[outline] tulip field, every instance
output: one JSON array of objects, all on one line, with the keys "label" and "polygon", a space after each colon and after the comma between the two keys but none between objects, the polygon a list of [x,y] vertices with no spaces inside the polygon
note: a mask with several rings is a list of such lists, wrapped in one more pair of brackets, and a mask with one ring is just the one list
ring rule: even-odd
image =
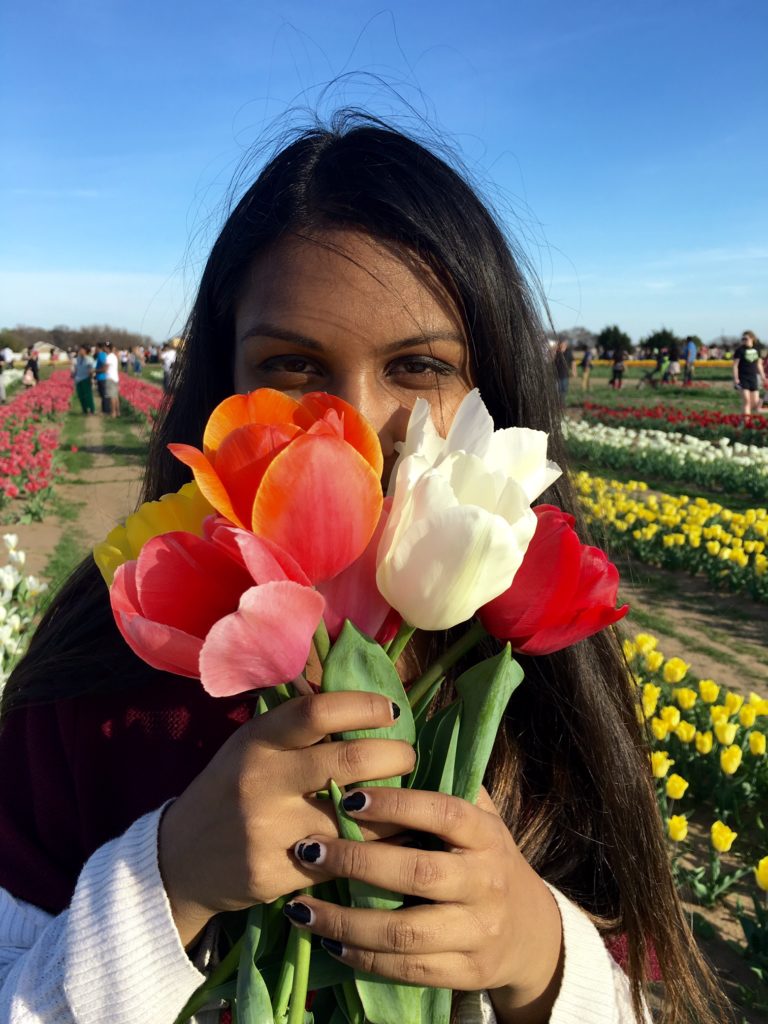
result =
[{"label": "tulip field", "polygon": [[[582,511],[599,542],[618,563],[623,578],[641,577],[649,586],[639,591],[650,602],[634,609],[632,595],[624,643],[625,656],[637,690],[637,713],[649,740],[649,760],[668,837],[671,862],[694,927],[736,1007],[739,1021],[768,1020],[768,662],[763,655],[768,619],[762,610],[768,601],[768,415],[755,416],[746,426],[739,415],[739,396],[734,392],[728,365],[696,387],[643,387],[640,369],[615,392],[600,373],[586,394],[572,381],[564,431]],[[687,595],[696,612],[697,630],[676,634],[679,595]],[[747,679],[734,670],[733,655],[756,650],[756,671]],[[669,640],[650,629],[636,629],[647,617],[678,640],[675,655],[664,651]],[[723,613],[730,593],[732,615]],[[697,666],[697,649],[708,669]]]}]

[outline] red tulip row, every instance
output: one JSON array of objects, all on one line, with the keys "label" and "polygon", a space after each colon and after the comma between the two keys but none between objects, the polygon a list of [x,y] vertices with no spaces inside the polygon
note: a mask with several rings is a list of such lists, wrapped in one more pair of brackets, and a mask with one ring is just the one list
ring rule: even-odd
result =
[{"label": "red tulip row", "polygon": [[152,425],[164,395],[158,386],[122,373],[120,378],[120,396],[121,402],[127,402],[137,413],[145,418],[148,424]]},{"label": "red tulip row", "polygon": [[723,413],[716,410],[683,410],[662,405],[650,407],[634,406],[610,407],[587,402],[584,405],[584,415],[589,421],[614,424],[618,423],[629,428],[649,428],[670,431],[682,430],[686,433],[706,440],[717,441],[724,437],[747,444],[768,445],[768,416],[754,415],[747,424],[741,415]]},{"label": "red tulip row", "polygon": [[72,391],[69,374],[62,370],[36,386],[18,394],[6,405],[0,408],[0,509],[13,499],[26,499],[25,512],[34,518],[40,518],[42,501],[49,492],[55,472],[54,454],[59,444],[60,425],[47,422],[65,412],[70,406]]}]

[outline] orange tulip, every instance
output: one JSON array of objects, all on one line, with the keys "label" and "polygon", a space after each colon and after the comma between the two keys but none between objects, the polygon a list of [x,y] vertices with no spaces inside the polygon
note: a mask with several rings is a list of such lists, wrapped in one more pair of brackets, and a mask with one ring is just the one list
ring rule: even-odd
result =
[{"label": "orange tulip", "polygon": [[383,459],[378,437],[369,422],[353,407],[337,397],[315,391],[298,401],[273,389],[261,389],[246,395],[234,395],[220,403],[210,416],[203,437],[203,451],[184,444],[169,444],[170,452],[191,469],[203,495],[219,513],[238,526],[248,529],[289,551],[313,583],[331,579],[362,555],[379,521],[383,498],[381,486]]}]

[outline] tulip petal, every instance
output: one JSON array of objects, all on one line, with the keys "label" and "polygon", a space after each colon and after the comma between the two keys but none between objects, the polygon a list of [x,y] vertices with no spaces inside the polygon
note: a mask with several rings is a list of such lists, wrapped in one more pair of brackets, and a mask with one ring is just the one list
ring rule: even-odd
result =
[{"label": "tulip petal", "polygon": [[238,609],[215,624],[206,637],[200,656],[201,682],[206,691],[215,696],[226,696],[290,681],[300,674],[305,667],[313,635],[322,615],[324,601],[321,594],[288,580],[251,588],[242,595]]},{"label": "tulip petal", "polygon": [[283,424],[296,422],[293,418],[300,409],[299,403],[283,393],[272,389],[261,389],[246,395],[233,395],[222,401],[212,412],[207,423],[203,437],[203,447],[206,455],[211,455],[217,452],[224,440],[234,431],[249,424]]},{"label": "tulip petal", "polygon": [[179,532],[161,535],[149,541],[140,553],[135,574],[135,584],[141,612],[145,617],[202,639],[215,621],[235,609],[241,594],[253,584],[252,578],[244,566],[228,554],[225,549],[190,533]]},{"label": "tulip petal", "polygon": [[486,455],[494,435],[494,426],[492,418],[481,398],[478,389],[472,389],[463,399],[452,423],[445,441],[445,454],[461,451],[475,455],[482,459]]},{"label": "tulip petal", "polygon": [[214,543],[221,545],[236,559],[242,562],[257,584],[280,581],[288,579],[306,586],[312,585],[306,575],[292,556],[265,537],[258,537],[249,531],[238,529],[226,524],[216,526],[211,536]]},{"label": "tulip petal", "polygon": [[358,452],[347,443],[330,436],[306,436],[295,440],[273,460],[263,478],[253,508],[252,528],[256,534],[266,537],[290,552],[313,583],[332,578],[358,558],[364,551],[378,523],[383,500],[380,478]]},{"label": "tulip petal", "polygon": [[515,427],[496,431],[493,435],[484,461],[489,469],[499,471],[519,482],[527,494],[529,503],[533,501],[561,475],[560,466],[546,459],[548,435],[543,431],[526,428]]},{"label": "tulip petal", "polygon": [[336,396],[322,392],[315,392],[305,395],[301,400],[301,405],[317,419],[324,419],[327,412],[333,409],[339,416],[342,424],[344,440],[354,448],[369,464],[380,479],[383,471],[383,456],[378,435],[365,417],[353,406]]},{"label": "tulip petal", "polygon": [[202,642],[199,638],[169,626],[149,620],[141,614],[136,586],[136,562],[128,562],[118,567],[110,592],[110,599],[116,625],[129,647],[141,658],[151,666],[157,669],[192,678],[199,678],[198,660]]},{"label": "tulip petal", "polygon": [[256,424],[252,423],[235,430],[222,441],[215,456],[214,468],[225,489],[240,522],[245,523],[250,522],[254,498],[265,472],[273,458],[289,444],[291,440],[302,433],[301,429],[292,424]]},{"label": "tulip petal", "polygon": [[202,452],[190,445],[184,444],[172,443],[168,445],[169,451],[180,461],[192,469],[195,480],[201,492],[214,509],[237,525],[243,527],[244,523],[238,517],[224,485],[210,461]]}]

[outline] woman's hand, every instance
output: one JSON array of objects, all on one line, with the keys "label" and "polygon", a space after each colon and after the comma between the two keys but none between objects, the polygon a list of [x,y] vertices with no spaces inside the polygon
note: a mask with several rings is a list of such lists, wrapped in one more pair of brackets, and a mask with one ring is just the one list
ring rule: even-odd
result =
[{"label": "woman's hand", "polygon": [[295,859],[321,874],[351,878],[430,902],[393,912],[339,907],[304,895],[286,905],[285,913],[293,922],[323,936],[325,949],[357,970],[413,984],[462,990],[489,990],[500,1021],[530,1024],[548,1020],[560,983],[562,934],[559,912],[552,895],[521,854],[485,791],[476,805],[438,793],[381,787],[355,790],[345,795],[345,809],[362,823],[387,823],[395,829],[434,833],[446,843],[446,852],[430,852],[384,843],[357,843],[310,833],[296,846]]},{"label": "woman's hand", "polygon": [[[316,694],[291,700],[239,728],[201,773],[163,815],[159,837],[160,868],[177,927],[185,946],[191,942],[214,914],[271,901],[331,874],[303,864],[291,854],[297,841],[310,833],[328,839],[338,835],[332,804],[313,797],[333,779],[340,785],[403,774],[412,770],[416,756],[410,744],[390,739],[362,739],[344,742],[320,742],[329,735],[347,730],[385,728],[393,723],[393,705],[383,696],[359,692]],[[393,831],[382,827],[368,831],[368,838]]]}]

